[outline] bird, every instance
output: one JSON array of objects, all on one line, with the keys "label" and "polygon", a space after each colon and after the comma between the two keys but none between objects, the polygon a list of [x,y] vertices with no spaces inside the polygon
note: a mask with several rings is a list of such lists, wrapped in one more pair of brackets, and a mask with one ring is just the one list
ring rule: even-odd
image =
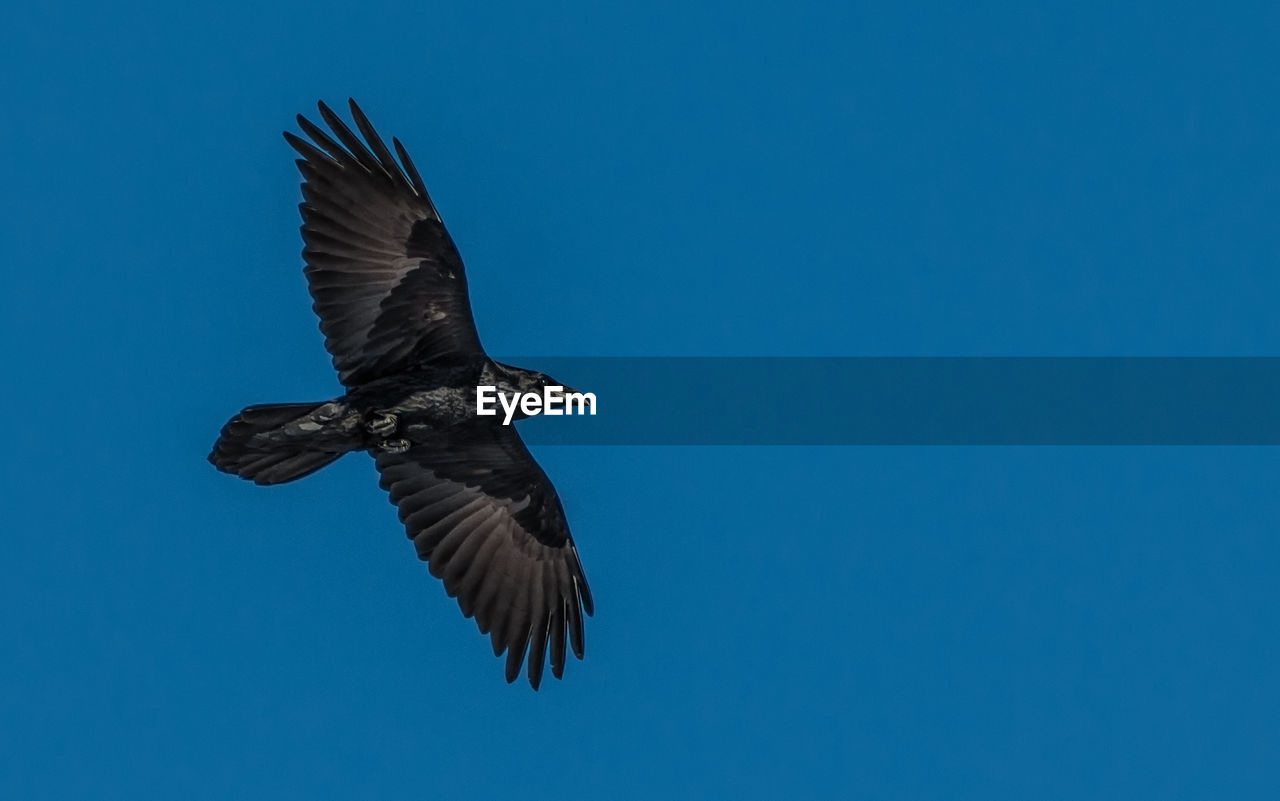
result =
[{"label": "bird", "polygon": [[548,661],[557,680],[564,676],[567,643],[578,660],[584,659],[584,616],[594,615],[593,598],[557,491],[513,427],[476,413],[476,387],[491,386],[504,393],[538,392],[561,383],[544,374],[496,362],[482,348],[473,319],[462,259],[410,156],[393,136],[394,156],[354,100],[347,101],[357,134],[322,100],[317,107],[328,132],[299,113],[297,123],[306,139],[285,130],[286,141],[299,155],[304,272],[322,335],[345,394],[327,401],[250,405],[223,426],[208,458],[217,469],[261,485],[281,484],[305,477],[352,451],[372,454],[380,481],[420,559],[491,642],[494,656],[506,654],[505,681],[514,682],[527,662],[527,682],[537,691]]}]

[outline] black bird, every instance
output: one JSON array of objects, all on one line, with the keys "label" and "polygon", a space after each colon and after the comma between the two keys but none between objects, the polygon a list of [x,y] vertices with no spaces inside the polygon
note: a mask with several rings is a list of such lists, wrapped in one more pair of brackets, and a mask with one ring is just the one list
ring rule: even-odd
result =
[{"label": "black bird", "polygon": [[548,654],[554,677],[563,677],[566,638],[578,660],[584,656],[583,614],[593,615],[592,597],[556,491],[515,430],[497,417],[475,416],[476,386],[490,385],[505,393],[537,391],[560,383],[543,374],[494,362],[483,350],[473,322],[462,260],[404,147],[393,137],[398,163],[354,101],[348,101],[360,138],[322,101],[318,110],[333,136],[299,114],[296,121],[311,143],[286,131],[284,137],[301,156],[304,272],[326,345],[347,394],[328,402],[250,405],[226,423],[208,459],[219,469],[267,486],[306,477],[350,451],[369,451],[419,557],[491,640],[495,657],[506,651],[506,680],[514,682],[528,653],[528,681],[537,690]]}]

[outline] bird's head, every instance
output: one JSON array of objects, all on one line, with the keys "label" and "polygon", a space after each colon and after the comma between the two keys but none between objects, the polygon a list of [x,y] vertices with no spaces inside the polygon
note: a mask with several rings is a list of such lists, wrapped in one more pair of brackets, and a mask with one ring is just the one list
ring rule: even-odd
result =
[{"label": "bird's head", "polygon": [[[495,369],[488,377],[499,392],[507,394],[516,393],[542,395],[546,387],[560,387],[566,396],[571,394],[578,395],[583,393],[544,373],[515,367],[494,362]],[[594,397],[587,393],[582,401],[583,406],[588,409],[592,408]],[[487,379],[484,383],[490,383]]]},{"label": "bird's head", "polygon": [[515,391],[539,393],[546,387],[560,385],[556,380],[544,373],[537,371],[514,369],[510,372]]}]

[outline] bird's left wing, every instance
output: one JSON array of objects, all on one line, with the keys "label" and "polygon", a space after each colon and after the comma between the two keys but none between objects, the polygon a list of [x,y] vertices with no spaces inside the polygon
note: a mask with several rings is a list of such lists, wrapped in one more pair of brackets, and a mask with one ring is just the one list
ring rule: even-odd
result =
[{"label": "bird's left wing", "polygon": [[297,122],[312,143],[285,131],[284,137],[303,157],[296,162],[303,176],[301,212],[306,278],[326,344],[343,385],[351,387],[422,364],[482,354],[471,312],[462,260],[405,149],[393,138],[398,163],[354,101],[350,111],[364,141],[322,102],[318,107],[322,118],[332,131],[332,136],[299,114]]},{"label": "bird's left wing", "polygon": [[474,617],[482,633],[490,633],[495,656],[507,651],[506,679],[514,682],[528,651],[528,680],[537,689],[548,653],[554,676],[560,678],[564,670],[566,635],[576,657],[584,658],[583,614],[593,614],[593,601],[557,493],[512,426],[475,422],[418,444],[401,454],[381,452],[375,455],[381,486],[388,490],[420,558],[428,562],[430,573],[443,580],[447,594],[456,598],[465,617]]}]

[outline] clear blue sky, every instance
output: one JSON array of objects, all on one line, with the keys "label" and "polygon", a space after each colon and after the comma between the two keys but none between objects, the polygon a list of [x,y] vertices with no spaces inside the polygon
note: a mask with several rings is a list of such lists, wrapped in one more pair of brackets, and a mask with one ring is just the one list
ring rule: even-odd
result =
[{"label": "clear blue sky", "polygon": [[298,484],[264,490],[215,472],[203,459],[223,419],[247,402],[320,399],[338,391],[301,280],[294,157],[279,135],[297,112],[355,95],[379,127],[407,143],[464,254],[482,338],[492,353],[550,355],[1280,355],[1280,101],[1275,4],[886,4],[880,9],[808,2],[626,5],[309,3],[27,4],[7,10],[0,41],[5,367],[4,532],[0,576],[0,796],[13,799],[266,798],[1274,798],[1280,737],[1280,450],[1264,448],[538,448],[537,455],[561,491],[597,598],[586,659],[538,693],[502,683],[500,662],[413,555],[365,457],[355,455]]}]

